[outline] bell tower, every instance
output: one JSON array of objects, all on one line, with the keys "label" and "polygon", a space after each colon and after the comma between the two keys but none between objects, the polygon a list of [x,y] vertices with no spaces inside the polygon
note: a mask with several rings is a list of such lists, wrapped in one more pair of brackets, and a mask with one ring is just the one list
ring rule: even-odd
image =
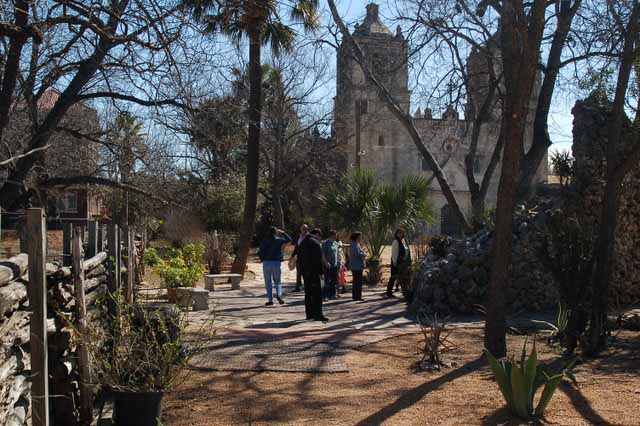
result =
[{"label": "bell tower", "polygon": [[[381,177],[394,181],[398,178],[397,148],[400,135],[403,130],[386,106],[379,98],[377,88],[367,81],[359,65],[347,40],[343,40],[338,48],[337,59],[337,78],[335,104],[335,136],[346,158],[348,168],[368,167],[377,169]],[[408,89],[407,43],[399,26],[394,34],[380,21],[378,4],[371,3],[366,6],[366,16],[362,22],[356,25],[353,35],[354,39],[363,50],[374,77],[380,80],[405,110],[409,109],[410,93]]]}]

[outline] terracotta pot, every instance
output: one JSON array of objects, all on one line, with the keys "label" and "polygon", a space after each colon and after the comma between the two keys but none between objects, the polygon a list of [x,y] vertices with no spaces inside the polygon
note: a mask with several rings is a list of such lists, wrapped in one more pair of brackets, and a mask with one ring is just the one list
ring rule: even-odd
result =
[{"label": "terracotta pot", "polygon": [[167,288],[167,298],[169,303],[176,303],[177,301],[177,295],[176,288]]}]

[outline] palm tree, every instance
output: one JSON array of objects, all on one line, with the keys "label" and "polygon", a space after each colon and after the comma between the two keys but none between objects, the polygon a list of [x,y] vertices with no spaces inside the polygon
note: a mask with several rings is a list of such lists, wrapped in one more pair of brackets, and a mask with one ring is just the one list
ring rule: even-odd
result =
[{"label": "palm tree", "polygon": [[379,184],[375,173],[368,169],[356,169],[345,177],[339,186],[329,188],[319,197],[323,208],[323,215],[328,218],[334,226],[347,231],[362,230],[369,255],[369,281],[371,285],[378,282],[380,275],[380,259],[383,250],[394,228],[403,227],[410,234],[421,221],[429,222],[433,219],[427,196],[429,183],[427,179],[417,176],[406,176],[397,184]]},{"label": "palm tree", "polygon": [[221,32],[237,43],[245,36],[249,42],[249,126],[247,148],[246,192],[242,225],[239,238],[239,245],[231,272],[244,274],[254,229],[255,215],[257,206],[259,167],[259,151],[262,105],[261,85],[262,81],[261,46],[268,44],[275,55],[284,50],[291,50],[296,36],[296,31],[290,26],[284,23],[281,18],[283,9],[287,9],[292,22],[302,24],[305,30],[313,30],[318,27],[318,0],[290,0],[286,1],[268,0],[184,0],[185,7],[190,8],[196,17],[206,24],[206,31],[212,33]]}]

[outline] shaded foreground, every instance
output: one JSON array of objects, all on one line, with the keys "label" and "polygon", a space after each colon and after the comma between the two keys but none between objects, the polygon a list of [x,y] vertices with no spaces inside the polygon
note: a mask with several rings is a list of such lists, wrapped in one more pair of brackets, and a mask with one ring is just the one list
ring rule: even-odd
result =
[{"label": "shaded foreground", "polygon": [[[374,425],[412,426],[417,425],[519,425],[527,423],[510,418],[504,407],[502,398],[486,364],[478,359],[482,346],[481,329],[460,329],[453,333],[452,340],[461,347],[447,359],[456,365],[437,374],[415,370],[419,335],[408,335],[390,339],[350,351],[347,357],[349,372],[328,374],[266,372],[232,372],[202,371],[190,372],[190,377],[166,398],[163,423],[170,426],[239,425],[299,426]],[[629,426],[640,425],[640,333],[622,332],[618,338],[616,348],[606,357],[580,365],[575,369],[580,388],[575,388],[567,383],[562,384],[548,408],[546,420],[552,425],[612,425]],[[557,357],[556,351],[543,344],[538,345],[540,357],[547,360]],[[510,336],[508,344],[511,351],[522,345],[523,337]]]}]

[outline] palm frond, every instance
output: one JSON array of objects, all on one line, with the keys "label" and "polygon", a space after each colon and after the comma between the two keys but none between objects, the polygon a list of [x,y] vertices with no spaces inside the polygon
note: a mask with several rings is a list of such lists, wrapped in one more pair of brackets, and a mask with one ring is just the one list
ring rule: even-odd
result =
[{"label": "palm frond", "polygon": [[295,22],[301,23],[306,31],[314,31],[319,27],[320,23],[318,12],[318,0],[298,0],[292,7],[290,13],[291,20]]},{"label": "palm frond", "polygon": [[279,22],[271,22],[265,25],[261,35],[262,43],[266,45],[268,43],[275,55],[279,55],[283,51],[290,52],[293,47],[296,35],[296,32],[291,27]]}]

